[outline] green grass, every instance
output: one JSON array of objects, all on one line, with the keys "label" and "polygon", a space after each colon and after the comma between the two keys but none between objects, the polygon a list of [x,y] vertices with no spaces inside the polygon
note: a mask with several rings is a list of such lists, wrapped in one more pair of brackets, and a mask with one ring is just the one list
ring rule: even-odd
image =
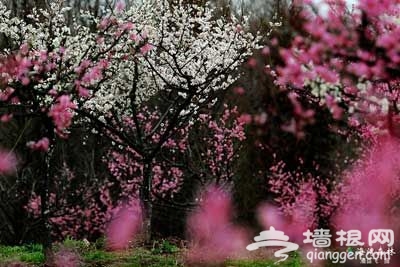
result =
[{"label": "green grass", "polygon": [[[160,241],[158,246],[150,250],[141,248],[137,248],[130,251],[113,253],[98,248],[97,244],[92,244],[89,246],[83,242],[70,239],[68,239],[61,244],[55,246],[56,251],[60,246],[80,252],[85,266],[90,267],[180,267],[184,267],[182,253],[178,248],[165,241]],[[7,266],[11,262],[22,262],[28,264],[28,266],[41,266],[44,261],[44,256],[42,246],[38,245],[26,245],[24,246],[0,246],[0,266]],[[281,264],[274,264],[274,260],[231,260],[216,266],[221,267],[300,267],[305,266],[298,254],[295,253],[290,255],[290,258]],[[200,266],[205,267],[205,265]]]},{"label": "green grass", "polygon": [[242,260],[228,261],[225,266],[244,267],[269,267],[267,266],[274,267],[300,267],[307,266],[303,261],[299,255],[299,254],[295,253],[291,253],[286,261],[284,261],[280,263],[275,264],[276,260]]},{"label": "green grass", "polygon": [[155,253],[144,249],[137,249],[135,252],[126,258],[127,262],[125,264],[116,266],[131,266],[135,267],[144,266],[154,267],[161,266],[169,267],[176,266],[183,266],[179,261],[176,255],[170,254],[153,254]]},{"label": "green grass", "polygon": [[85,243],[84,241],[80,240],[76,240],[69,237],[68,237],[63,241],[62,246],[65,248],[70,249],[77,250],[81,252],[85,252],[89,250],[90,248],[89,243]]},{"label": "green grass", "polygon": [[44,254],[41,252],[31,252],[29,253],[25,253],[20,255],[20,261],[28,263],[36,264],[37,265],[43,263],[45,259],[44,258]]},{"label": "green grass", "polygon": [[34,245],[16,246],[0,246],[0,263],[3,264],[9,262],[20,261],[31,264],[35,265],[39,265],[44,262],[44,258],[43,249],[41,245],[33,244]]}]

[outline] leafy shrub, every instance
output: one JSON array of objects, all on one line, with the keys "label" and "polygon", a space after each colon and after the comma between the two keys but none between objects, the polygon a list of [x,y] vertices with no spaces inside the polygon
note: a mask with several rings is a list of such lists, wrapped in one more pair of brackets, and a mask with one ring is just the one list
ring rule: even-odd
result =
[{"label": "leafy shrub", "polygon": [[167,240],[163,240],[161,241],[156,241],[151,251],[154,254],[170,254],[175,253],[179,251],[179,249],[176,245],[172,244]]}]

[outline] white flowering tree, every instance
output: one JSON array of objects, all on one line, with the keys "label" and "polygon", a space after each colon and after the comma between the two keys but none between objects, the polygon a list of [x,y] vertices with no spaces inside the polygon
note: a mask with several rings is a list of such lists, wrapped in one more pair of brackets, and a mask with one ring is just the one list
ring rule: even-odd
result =
[{"label": "white flowering tree", "polygon": [[[153,169],[154,159],[169,141],[197,120],[201,110],[212,106],[218,98],[238,77],[237,69],[251,53],[252,48],[256,47],[257,38],[243,30],[244,25],[234,18],[230,22],[213,19],[213,9],[180,2],[173,4],[168,1],[148,1],[145,5],[130,9],[127,13],[138,17],[135,20],[136,30],[142,34],[132,37],[146,40],[146,45],[141,48],[141,56],[131,61],[120,62],[120,66],[114,66],[120,71],[115,74],[115,80],[106,82],[90,101],[86,103],[84,115],[94,121],[100,131],[106,125],[115,125],[114,129],[123,129],[119,134],[110,134],[119,148],[142,161],[143,177],[140,193],[147,215],[146,226],[150,229]],[[150,123],[144,123],[143,103],[153,103],[152,112],[157,113]],[[133,122],[129,125],[118,119],[125,116],[129,117]],[[128,125],[130,129],[124,129]]]}]

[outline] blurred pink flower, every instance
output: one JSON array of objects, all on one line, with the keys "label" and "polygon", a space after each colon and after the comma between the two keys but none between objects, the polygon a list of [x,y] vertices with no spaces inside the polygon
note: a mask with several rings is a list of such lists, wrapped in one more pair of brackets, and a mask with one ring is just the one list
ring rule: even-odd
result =
[{"label": "blurred pink flower", "polygon": [[141,203],[137,200],[133,200],[128,204],[124,204],[119,206],[113,211],[114,215],[113,215],[110,223],[106,231],[107,242],[107,246],[112,250],[121,250],[129,248],[130,242],[134,239],[136,234],[140,231],[142,224],[142,214]]},{"label": "blurred pink flower", "polygon": [[378,140],[377,144],[372,147],[366,156],[347,173],[345,175],[346,182],[342,192],[343,205],[339,208],[334,220],[335,226],[339,229],[348,230],[356,228],[362,232],[364,242],[370,230],[375,229],[389,229],[398,230],[399,215],[396,211],[395,204],[399,201],[400,185],[399,175],[400,171],[400,156],[398,152],[400,148],[399,141],[389,137],[384,139]]},{"label": "blurred pink flower", "polygon": [[265,112],[263,112],[254,116],[254,120],[255,124],[262,125],[266,123],[268,118],[268,114]]},{"label": "blurred pink flower", "polygon": [[11,173],[16,170],[17,160],[15,154],[11,153],[13,152],[9,152],[2,150],[0,150],[0,174],[7,174]]},{"label": "blurred pink flower", "polygon": [[234,93],[238,95],[244,95],[246,91],[245,90],[243,87],[235,87],[234,89]]},{"label": "blurred pink flower", "polygon": [[77,267],[81,266],[81,259],[79,255],[77,253],[67,249],[61,249],[61,250],[54,254],[54,266],[57,267]]},{"label": "blurred pink flower", "polygon": [[255,58],[251,57],[247,62],[248,67],[251,68],[256,68],[257,66],[257,60]]},{"label": "blurred pink flower", "polygon": [[293,218],[289,218],[289,216],[286,216],[276,207],[267,203],[263,203],[258,209],[257,217],[258,215],[258,220],[263,227],[263,229],[269,229],[271,225],[276,229],[283,232],[290,237],[291,240],[302,243],[304,239],[303,233],[306,232],[309,226],[306,221],[300,220],[295,215]]},{"label": "blurred pink flower", "polygon": [[43,137],[43,138],[35,142],[36,141],[31,141],[27,143],[27,145],[30,149],[38,151],[42,151],[47,152],[49,148],[50,142],[48,138],[47,137]]},{"label": "blurred pink flower", "polygon": [[246,231],[238,226],[233,225],[231,221],[233,216],[231,196],[222,189],[215,186],[211,186],[203,193],[199,207],[190,215],[187,222],[187,226],[190,242],[190,249],[187,256],[188,262],[203,262],[216,263],[224,261],[228,258],[237,256],[240,252],[245,250],[247,237]]},{"label": "blurred pink flower", "polygon": [[265,46],[262,50],[262,52],[261,50],[262,55],[266,56],[270,54],[270,48],[267,46]]},{"label": "blurred pink flower", "polygon": [[13,119],[13,114],[5,114],[0,116],[0,121],[4,123],[11,121],[12,117]]},{"label": "blurred pink flower", "polygon": [[126,5],[124,1],[121,0],[117,2],[115,8],[115,9],[117,12],[121,12],[125,9]]},{"label": "blurred pink flower", "polygon": [[153,45],[152,45],[148,43],[145,44],[145,45],[140,48],[140,53],[143,55],[145,55],[154,48]]},{"label": "blurred pink flower", "polygon": [[[283,231],[285,235],[289,236],[291,242],[299,244],[303,255],[307,255],[308,252],[314,252],[314,247],[310,245],[303,244],[305,237],[303,233],[310,229],[312,230],[312,220],[305,220],[305,218],[301,219],[295,215],[290,217],[285,215],[276,207],[268,203],[264,203],[258,208],[258,212],[257,214],[259,223],[261,224],[264,230],[268,230],[271,226],[279,231]],[[314,259],[313,263],[309,266],[317,267],[324,266],[324,261],[316,259]],[[304,213],[303,208],[297,206],[297,212]]]},{"label": "blurred pink flower", "polygon": [[250,124],[252,121],[252,116],[250,114],[244,113],[246,114],[242,114],[238,119],[238,122],[241,124]]},{"label": "blurred pink flower", "polygon": [[70,96],[67,95],[63,95],[58,98],[56,103],[52,105],[49,112],[48,111],[48,116],[52,118],[58,134],[61,134],[71,125],[73,116],[74,116],[73,110],[77,108],[76,104],[72,102]]}]

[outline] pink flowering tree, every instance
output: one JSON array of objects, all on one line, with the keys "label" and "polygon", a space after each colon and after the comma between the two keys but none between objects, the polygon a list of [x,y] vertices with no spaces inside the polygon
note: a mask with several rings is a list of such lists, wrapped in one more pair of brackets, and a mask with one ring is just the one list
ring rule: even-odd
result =
[{"label": "pink flowering tree", "polygon": [[[253,212],[258,205],[260,201],[269,201],[274,203],[287,220],[293,223],[304,223],[309,227],[327,227],[339,203],[341,172],[350,165],[359,151],[357,147],[360,138],[356,131],[343,122],[332,117],[328,108],[314,100],[295,93],[289,90],[284,90],[276,84],[277,73],[273,66],[275,61],[280,63],[276,40],[271,41],[271,47],[264,47],[245,65],[246,71],[246,76],[238,82],[242,85],[232,89],[234,94],[229,98],[247,112],[243,117],[249,124],[245,148],[241,153],[241,167],[238,171],[242,180],[237,181],[238,203],[244,206],[240,209],[242,218],[250,220],[254,217]],[[285,34],[275,33],[284,42]],[[249,187],[255,194],[248,194]]]},{"label": "pink flowering tree", "polygon": [[[196,183],[200,188],[212,182],[219,184],[231,184],[234,174],[234,164],[237,159],[241,146],[241,142],[245,139],[244,128],[245,124],[236,108],[229,109],[226,105],[221,116],[202,112],[195,121],[194,118],[179,127],[173,128],[174,134],[169,136],[163,143],[156,154],[151,158],[151,168],[150,201],[163,199],[173,203],[174,197],[185,182],[185,177],[195,177],[195,181],[189,180],[193,187]],[[113,149],[109,155],[108,165],[113,177],[121,187],[121,196],[130,197],[140,196],[143,183],[145,168],[142,155],[128,147],[121,149]],[[142,124],[138,127],[143,127],[144,134],[150,136],[147,146],[158,145],[166,128],[162,125],[157,131],[153,131],[159,122],[160,116],[158,110],[151,112],[145,109],[142,113],[137,114],[141,117]],[[130,129],[136,129],[135,122],[131,119],[124,120],[125,133],[132,133]],[[165,126],[170,122],[165,120]],[[198,140],[203,141],[199,145]]]},{"label": "pink flowering tree", "polygon": [[[307,201],[324,196],[331,207],[319,206],[318,214],[323,215],[329,214],[337,219],[335,223],[342,227],[350,222],[354,223],[355,213],[345,213],[345,209],[351,206],[358,208],[355,199],[367,209],[371,208],[371,214],[357,215],[359,220],[372,220],[377,224],[387,225],[388,217],[393,221],[397,217],[389,213],[396,200],[388,197],[375,206],[364,202],[367,195],[376,190],[388,194],[397,187],[398,176],[385,158],[387,151],[396,147],[395,143],[383,141],[378,136],[389,135],[395,138],[399,137],[398,125],[399,107],[398,99],[399,59],[398,33],[400,28],[399,19],[399,5],[397,1],[378,1],[360,0],[351,11],[344,1],[326,1],[327,10],[320,10],[309,1],[295,1],[292,8],[299,10],[294,27],[296,33],[287,47],[280,47],[280,52],[282,63],[277,69],[276,84],[289,93],[290,98],[299,114],[307,115],[306,109],[296,103],[297,99],[301,99],[308,105],[317,104],[328,108],[336,121],[342,120],[348,123],[350,129],[356,129],[361,137],[373,146],[353,169],[344,173],[344,182],[335,184],[321,184],[308,187],[314,195],[307,197]],[[288,130],[298,135],[309,121],[295,119]],[[288,173],[278,173],[281,177],[278,181],[287,179]],[[289,187],[290,190],[278,198],[281,203],[286,193],[291,195],[293,190]],[[301,185],[296,188],[297,192],[304,192]],[[377,172],[382,174],[383,178],[373,175]],[[296,202],[301,201],[302,197],[297,197]],[[372,225],[363,224],[364,229]],[[371,158],[377,161],[371,164]],[[271,46],[277,47],[277,42]],[[300,177],[308,176],[303,173]],[[352,200],[346,203],[347,198]]]},{"label": "pink flowering tree", "polygon": [[[107,154],[103,160],[112,176],[107,176],[102,180],[80,182],[78,174],[65,165],[59,173],[54,177],[52,186],[50,190],[49,209],[49,221],[52,226],[52,235],[54,239],[59,240],[68,237],[94,239],[105,234],[110,241],[110,249],[126,249],[142,228],[143,208],[140,199],[140,191],[143,181],[143,159],[139,154],[127,147],[120,147],[114,146],[109,149]],[[179,194],[182,187],[191,188],[191,192],[199,190],[212,183],[223,185],[231,185],[234,177],[235,165],[242,143],[245,138],[244,131],[245,124],[236,108],[229,108],[225,106],[221,114],[217,113],[210,114],[206,113],[200,114],[198,120],[188,124],[165,142],[159,153],[152,161],[152,172],[151,201],[181,206],[188,204],[188,198],[182,199]],[[40,219],[41,202],[40,195],[32,194],[26,207],[32,220]],[[157,122],[158,112],[143,108],[141,121],[147,132]],[[126,134],[133,134],[134,122],[129,118],[124,118],[124,130]],[[198,205],[196,201],[191,201],[189,205]],[[157,134],[151,142],[157,143]],[[203,140],[199,145],[198,139]],[[120,217],[128,219],[123,221]]]},{"label": "pink flowering tree", "polygon": [[[286,170],[286,164],[282,161],[276,162],[270,169],[270,176],[268,179],[269,190],[274,196],[274,201],[282,215],[289,224],[298,224],[301,230],[310,229],[315,229],[319,227],[326,227],[330,225],[330,221],[336,210],[340,206],[341,202],[340,198],[342,184],[335,181],[334,177],[323,177],[310,173],[306,173],[301,170],[303,160],[299,160],[299,168],[295,171]],[[301,236],[302,231],[295,233]],[[319,169],[316,164],[315,168]],[[290,227],[288,224],[286,227]]]}]

